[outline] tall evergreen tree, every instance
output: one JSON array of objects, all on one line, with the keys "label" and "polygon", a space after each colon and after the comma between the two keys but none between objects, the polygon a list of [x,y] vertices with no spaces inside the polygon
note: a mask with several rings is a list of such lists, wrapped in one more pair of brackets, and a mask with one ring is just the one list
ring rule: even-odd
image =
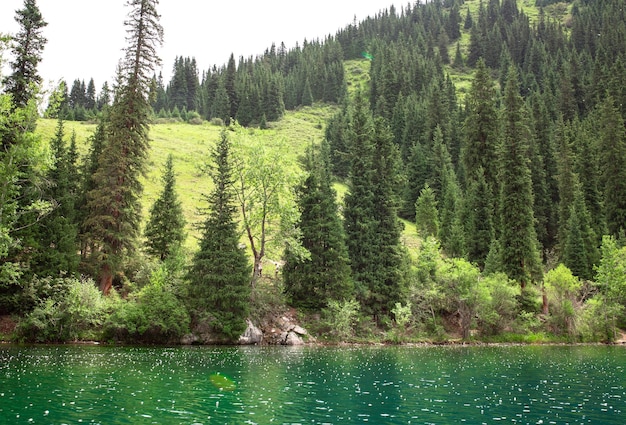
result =
[{"label": "tall evergreen tree", "polygon": [[607,96],[599,106],[597,112],[597,119],[600,149],[601,154],[602,184],[604,192],[604,203],[606,222],[609,234],[617,238],[626,227],[626,131],[624,125],[624,121],[615,104],[612,96]]},{"label": "tall evergreen tree", "polygon": [[376,253],[374,281],[369,289],[369,298],[367,304],[377,317],[389,315],[396,303],[402,302],[405,290],[405,251],[401,241],[402,225],[398,218],[398,212],[400,201],[398,190],[400,186],[400,160],[398,148],[393,142],[393,136],[387,122],[383,118],[377,117],[374,123],[373,191],[374,219],[376,226],[375,231],[376,235],[374,248]]},{"label": "tall evergreen tree", "polygon": [[574,275],[582,279],[591,280],[594,275],[594,266],[598,264],[599,259],[598,245],[598,241],[592,226],[591,219],[584,200],[584,196],[577,178],[575,176],[573,201],[570,207],[570,211],[567,223],[565,225],[565,238],[562,249],[562,263],[569,268]]},{"label": "tall evergreen tree", "polygon": [[309,150],[306,165],[309,174],[302,184],[297,188],[300,217],[298,225],[301,232],[301,244],[310,254],[309,258],[298,257],[288,245],[285,253],[286,263],[283,270],[285,291],[293,305],[320,310],[331,300],[344,300],[352,297],[354,289],[350,274],[348,256],[342,224],[339,217],[335,191],[331,185],[332,179],[329,171],[328,144],[324,142],[320,153],[316,155],[313,147]]},{"label": "tall evergreen tree", "polygon": [[439,214],[437,208],[437,203],[434,191],[433,191],[427,183],[420,193],[420,195],[415,204],[416,214],[415,212],[416,228],[420,237],[425,240],[429,237],[437,237],[439,230]]},{"label": "tall evergreen tree", "polygon": [[349,110],[349,126],[346,137],[349,145],[349,153],[351,161],[349,180],[349,190],[344,199],[344,225],[347,245],[353,277],[359,299],[366,312],[372,315],[376,313],[371,306],[371,288],[375,286],[376,266],[378,254],[376,250],[377,243],[376,229],[377,225],[374,214],[373,167],[374,145],[373,146],[374,128],[369,105],[362,92],[358,91]]},{"label": "tall evergreen tree", "polygon": [[150,211],[150,216],[144,234],[146,238],[146,246],[149,253],[163,261],[170,257],[180,248],[184,241],[185,237],[184,227],[185,223],[181,202],[178,197],[175,186],[176,182],[173,166],[173,158],[171,154],[167,158],[164,172],[162,176],[163,188],[161,193],[153,205]]},{"label": "tall evergreen tree", "polygon": [[482,58],[478,63],[469,94],[466,99],[466,117],[464,125],[465,136],[461,149],[461,163],[463,167],[463,174],[468,183],[477,179],[477,173],[481,172],[490,191],[494,195],[499,193],[498,171],[497,166],[497,157],[499,133],[498,113],[496,107],[495,91],[489,71]]},{"label": "tall evergreen tree", "polygon": [[212,153],[213,165],[210,173],[214,184],[214,191],[208,196],[209,210],[203,227],[199,251],[195,254],[187,278],[190,283],[189,292],[192,305],[199,315],[207,313],[215,319],[212,323],[213,327],[228,340],[234,340],[242,334],[246,327],[245,320],[249,314],[250,283],[250,266],[244,250],[239,247],[239,233],[236,222],[237,210],[235,202],[234,181],[232,163],[231,145],[225,129],[221,131],[220,139]]},{"label": "tall evergreen tree", "polygon": [[44,191],[44,198],[47,198],[53,207],[52,211],[42,219],[41,223],[36,228],[36,237],[38,244],[31,261],[31,273],[43,276],[58,276],[63,273],[73,274],[77,272],[79,262],[78,247],[78,229],[74,205],[78,187],[76,158],[72,151],[67,150],[63,120],[59,119],[55,136],[50,143],[53,162],[46,176],[50,186]]},{"label": "tall evergreen tree", "polygon": [[149,97],[151,78],[159,61],[155,50],[162,42],[163,33],[156,7],[158,0],[129,0],[128,4],[131,8],[126,25],[128,34],[125,55],[118,72],[118,85],[109,115],[104,149],[98,159],[98,169],[94,177],[96,186],[88,195],[89,214],[84,225],[89,228],[95,250],[92,252],[98,264],[100,289],[107,294],[112,286],[114,277],[121,269],[126,256],[133,253],[139,233],[141,211],[140,196],[142,192],[140,177],[144,169],[149,147],[148,131],[151,111]]},{"label": "tall evergreen tree", "polygon": [[486,260],[495,237],[495,232],[493,218],[493,196],[484,176],[482,169],[475,173],[475,179],[470,180],[466,195],[465,210],[466,223],[465,227],[466,231],[465,241],[469,260],[484,269]]},{"label": "tall evergreen tree", "polygon": [[4,79],[5,90],[12,95],[13,104],[17,107],[24,107],[35,94],[42,80],[37,71],[37,67],[42,58],[42,53],[47,40],[42,34],[42,30],[47,24],[44,20],[35,0],[24,0],[24,8],[16,11],[15,19],[20,26],[20,31],[14,36],[12,49],[15,57],[11,63],[12,73]]},{"label": "tall evergreen tree", "polygon": [[502,141],[499,157],[501,186],[500,197],[500,238],[502,269],[510,278],[516,280],[524,288],[540,271],[538,247],[534,224],[532,183],[529,164],[529,129],[525,120],[525,110],[523,101],[519,93],[517,71],[513,66],[509,69],[503,98]]}]

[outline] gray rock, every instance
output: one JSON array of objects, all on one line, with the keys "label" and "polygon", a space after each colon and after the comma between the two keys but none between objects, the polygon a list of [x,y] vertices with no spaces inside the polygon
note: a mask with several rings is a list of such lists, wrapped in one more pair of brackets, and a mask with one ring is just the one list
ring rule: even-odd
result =
[{"label": "gray rock", "polygon": [[297,346],[304,345],[304,342],[302,338],[297,333],[293,332],[288,332],[285,339],[284,340],[284,345],[293,346]]},{"label": "gray rock", "polygon": [[244,345],[254,345],[261,344],[263,340],[263,332],[258,328],[247,318],[247,328],[243,335],[239,339],[239,344]]}]

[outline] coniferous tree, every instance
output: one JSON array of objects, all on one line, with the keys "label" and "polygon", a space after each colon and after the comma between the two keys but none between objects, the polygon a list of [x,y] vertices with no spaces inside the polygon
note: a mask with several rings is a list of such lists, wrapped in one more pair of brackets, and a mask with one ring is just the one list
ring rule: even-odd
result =
[{"label": "coniferous tree", "polygon": [[540,272],[538,246],[534,224],[532,182],[530,171],[528,153],[530,136],[528,127],[525,121],[525,111],[524,104],[519,92],[517,72],[515,68],[511,67],[508,72],[507,82],[503,97],[502,140],[499,158],[501,187],[500,196],[500,239],[502,270],[512,279],[516,280],[523,288],[535,278]]},{"label": "coniferous tree", "polygon": [[349,190],[344,199],[344,225],[347,245],[351,268],[357,294],[365,311],[372,315],[377,313],[373,308],[370,289],[375,286],[376,266],[378,254],[376,250],[377,243],[376,229],[377,225],[374,214],[373,169],[374,144],[373,146],[374,128],[369,106],[362,92],[358,90],[352,104],[349,108],[349,125],[346,137],[349,144],[349,153],[351,161],[349,180]]},{"label": "coniferous tree", "polygon": [[175,187],[176,183],[173,167],[173,158],[171,154],[167,158],[164,172],[162,176],[163,188],[161,193],[151,208],[148,222],[144,234],[146,241],[147,251],[152,255],[158,257],[162,262],[174,254],[183,244],[185,237],[184,227],[185,223],[181,202],[178,198]]},{"label": "coniferous tree", "polygon": [[495,92],[489,72],[482,58],[478,63],[469,94],[466,100],[466,117],[464,125],[464,131],[465,135],[461,149],[461,163],[463,167],[463,173],[467,182],[476,181],[477,173],[482,172],[486,183],[491,193],[495,195],[499,193],[499,188],[497,164],[498,139],[499,135],[498,124],[498,116],[495,99]]},{"label": "coniferous tree", "polygon": [[142,191],[140,177],[144,169],[149,146],[148,134],[151,110],[149,96],[151,80],[155,67],[159,62],[155,49],[162,43],[163,32],[156,9],[157,0],[129,0],[128,4],[131,8],[127,23],[129,44],[125,50],[125,56],[118,71],[118,85],[110,111],[106,131],[106,143],[98,160],[98,168],[94,177],[95,187],[88,195],[89,214],[85,222],[91,236],[94,249],[92,253],[97,264],[99,285],[102,293],[108,293],[112,286],[114,277],[122,270],[122,265],[134,251],[139,232],[141,212],[140,196]]},{"label": "coniferous tree", "polygon": [[376,271],[373,284],[369,289],[368,307],[373,310],[375,316],[379,317],[389,314],[395,305],[403,301],[405,289],[405,252],[401,242],[402,225],[398,218],[398,212],[400,201],[398,190],[400,186],[400,159],[397,147],[393,142],[393,136],[384,118],[377,117],[374,123],[373,191],[374,219],[376,226],[376,235],[374,249],[377,254],[375,259]]},{"label": "coniferous tree", "polygon": [[47,24],[44,20],[35,0],[24,0],[24,8],[16,11],[15,19],[21,27],[18,33],[14,36],[12,49],[15,57],[11,63],[12,73],[4,79],[5,88],[6,92],[11,94],[13,103],[16,107],[25,107],[29,100],[33,98],[42,80],[37,71],[37,67],[42,58],[42,53],[47,40],[42,34],[42,30]]},{"label": "coniferous tree", "polygon": [[310,258],[301,258],[288,246],[285,253],[286,263],[283,270],[285,292],[293,305],[318,310],[327,306],[330,300],[342,301],[351,298],[354,289],[350,274],[348,256],[343,229],[338,213],[335,191],[331,185],[332,180],[329,170],[328,150],[327,143],[323,143],[321,153],[317,155],[312,147],[308,153],[307,161],[308,177],[297,189],[300,214],[298,226],[301,232],[301,244],[310,254]]},{"label": "coniferous tree", "polygon": [[604,192],[604,203],[606,222],[609,234],[617,238],[626,227],[626,131],[624,127],[624,121],[615,104],[612,96],[607,96],[599,106],[597,112],[598,133],[601,156],[602,184]]},{"label": "coniferous tree", "polygon": [[493,220],[493,196],[484,176],[484,170],[480,169],[474,174],[475,178],[470,181],[467,191],[465,208],[466,224],[466,234],[465,238],[468,255],[468,259],[483,269],[492,244],[495,238],[495,232]]},{"label": "coniferous tree", "polygon": [[249,313],[250,283],[250,266],[244,250],[239,247],[239,234],[236,221],[237,211],[235,199],[231,146],[226,130],[222,130],[220,138],[212,153],[213,165],[210,173],[214,184],[214,191],[208,196],[209,210],[202,231],[199,251],[195,254],[187,278],[190,284],[189,293],[192,306],[201,317],[206,312],[215,319],[211,325],[228,340],[234,340],[242,334],[246,327],[245,321]]},{"label": "coniferous tree", "polygon": [[592,228],[590,215],[585,204],[584,197],[578,180],[575,175],[573,201],[571,205],[568,220],[565,226],[565,238],[562,249],[562,263],[569,268],[574,275],[582,279],[591,280],[594,275],[594,266],[598,264],[599,258],[597,243],[597,238]]},{"label": "coniferous tree", "polygon": [[68,150],[64,139],[65,135],[63,120],[59,119],[55,136],[50,143],[53,162],[46,176],[50,186],[44,191],[44,197],[48,199],[53,207],[52,211],[46,216],[36,228],[36,237],[38,244],[31,260],[31,273],[41,276],[58,276],[64,273],[73,274],[77,272],[79,261],[77,242],[78,229],[74,205],[78,187],[75,152]]},{"label": "coniferous tree", "polygon": [[415,218],[418,235],[425,240],[429,237],[437,237],[439,232],[439,214],[437,208],[437,203],[434,191],[433,191],[427,183],[420,193],[420,195],[415,204]]}]

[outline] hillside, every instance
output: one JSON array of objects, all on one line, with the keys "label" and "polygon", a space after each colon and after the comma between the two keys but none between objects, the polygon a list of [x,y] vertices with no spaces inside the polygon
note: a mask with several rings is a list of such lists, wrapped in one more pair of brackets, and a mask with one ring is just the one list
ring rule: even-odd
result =
[{"label": "hillside", "polygon": [[[190,248],[196,247],[198,233],[196,227],[202,219],[198,209],[205,207],[203,197],[212,191],[212,181],[204,170],[208,164],[210,150],[218,139],[222,127],[205,122],[200,125],[193,125],[182,122],[152,124],[150,132],[151,146],[147,174],[144,180],[143,213],[145,218],[150,207],[160,192],[162,185],[160,179],[163,166],[168,155],[173,154],[177,181],[177,190],[183,205],[189,236],[187,243]],[[272,140],[281,139],[289,146],[289,151],[294,154],[284,158],[284,167],[299,167],[298,157],[303,154],[307,144],[318,143],[323,138],[325,121],[337,110],[333,105],[320,105],[304,107],[296,111],[288,111],[280,121],[271,124],[269,129],[249,129],[248,135],[261,143],[270,144]],[[79,150],[84,154],[88,149],[87,145],[96,125],[67,120],[64,127],[68,136],[75,130]],[[42,119],[38,121],[37,131],[44,141],[52,139],[57,125],[57,119]]]}]

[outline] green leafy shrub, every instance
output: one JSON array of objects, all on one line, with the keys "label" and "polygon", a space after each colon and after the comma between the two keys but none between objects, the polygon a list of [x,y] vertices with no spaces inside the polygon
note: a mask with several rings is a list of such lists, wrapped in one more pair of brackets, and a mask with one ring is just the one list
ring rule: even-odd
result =
[{"label": "green leafy shrub", "polygon": [[342,340],[348,339],[354,336],[354,327],[357,321],[359,313],[359,303],[355,299],[351,300],[339,301],[333,300],[329,301],[328,307],[322,311],[323,318],[330,328],[331,329],[330,334],[339,339]]},{"label": "green leafy shrub", "polygon": [[172,277],[165,265],[153,271],[149,284],[125,300],[115,296],[111,296],[110,309],[110,315],[104,327],[104,334],[106,339],[128,342],[139,342],[164,343],[177,342],[189,329],[190,321],[189,314],[183,302],[176,294],[175,286],[171,284]]},{"label": "green leafy shrub", "polygon": [[102,295],[93,281],[72,278],[54,279],[46,278],[44,279],[33,279],[31,290],[41,293],[48,293],[48,296],[41,297],[32,311],[19,322],[17,329],[17,337],[21,340],[33,342],[63,342],[82,339],[87,335],[98,330],[104,319],[105,305]]}]

